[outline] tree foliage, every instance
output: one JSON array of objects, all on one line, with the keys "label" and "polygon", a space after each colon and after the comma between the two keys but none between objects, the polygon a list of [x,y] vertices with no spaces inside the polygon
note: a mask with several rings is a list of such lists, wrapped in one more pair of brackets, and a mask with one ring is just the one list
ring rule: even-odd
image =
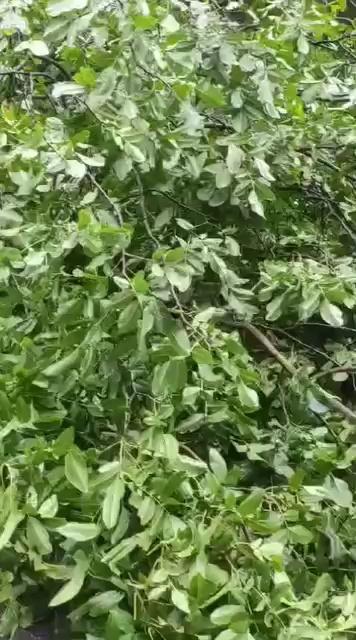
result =
[{"label": "tree foliage", "polygon": [[34,603],[41,597],[49,611],[65,608],[75,638],[88,640],[197,638],[201,640],[347,640],[356,630],[355,415],[350,397],[355,369],[356,241],[355,157],[356,47],[351,21],[336,19],[346,4],[341,0],[326,4],[304,0],[230,2],[227,6],[195,0],[1,0],[0,237],[0,454],[1,458],[0,519],[0,633],[7,637],[39,616]]}]

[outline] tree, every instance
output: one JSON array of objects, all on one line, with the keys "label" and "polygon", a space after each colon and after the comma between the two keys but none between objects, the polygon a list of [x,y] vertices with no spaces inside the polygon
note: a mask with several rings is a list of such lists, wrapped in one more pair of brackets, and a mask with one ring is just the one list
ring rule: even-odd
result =
[{"label": "tree", "polygon": [[353,384],[356,287],[355,246],[355,34],[350,23],[337,21],[345,2],[322,3],[301,0],[216,3],[142,0],[19,0],[0,4],[1,54],[0,366],[1,472],[0,555],[1,633],[7,636],[37,617],[33,602],[40,592],[49,610],[66,609],[76,638],[91,640],[196,637],[209,640],[347,640],[355,627],[355,414],[345,385]]}]

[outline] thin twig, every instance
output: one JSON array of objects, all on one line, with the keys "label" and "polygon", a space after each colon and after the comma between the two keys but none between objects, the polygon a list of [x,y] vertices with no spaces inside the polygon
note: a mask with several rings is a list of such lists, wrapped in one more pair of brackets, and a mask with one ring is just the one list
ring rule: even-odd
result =
[{"label": "thin twig", "polygon": [[65,76],[67,80],[72,80],[72,75],[65,69],[63,65],[54,58],[53,58],[49,56],[34,56],[46,61],[50,64],[54,66]]},{"label": "thin twig", "polygon": [[337,366],[339,367],[335,367],[321,371],[318,372],[313,376],[314,380],[321,378],[319,377],[324,377],[328,375],[332,375],[332,374],[345,372],[346,373],[356,373],[356,368],[353,366]]},{"label": "thin twig", "polygon": [[[87,175],[92,183],[98,190],[103,196],[106,200],[111,206],[121,226],[123,226],[124,222],[121,212],[119,208],[116,204],[111,198],[105,190],[96,179],[91,172],[88,171]],[[126,256],[125,251],[123,248],[121,252],[122,260],[122,271],[124,276],[126,276]]]},{"label": "thin twig", "polygon": [[312,153],[312,149],[301,147],[295,149],[297,153],[302,153],[316,162],[323,164],[337,173],[341,173],[353,183],[356,184],[356,177],[351,174],[346,172],[344,173],[341,167],[340,167],[329,160],[320,156],[314,158]]},{"label": "thin twig", "polygon": [[[287,359],[257,327],[248,323],[243,323],[244,328],[248,330],[273,357],[294,377],[297,377],[299,373],[292,363]],[[318,391],[321,396],[329,407],[330,408],[341,414],[352,423],[356,423],[356,414],[346,406],[337,398],[331,395],[325,390],[322,387],[318,386]]]},{"label": "thin twig", "polygon": [[140,195],[139,202],[143,220],[144,225],[147,233],[155,245],[157,247],[161,246],[158,241],[155,237],[151,229],[148,219],[145,203],[145,199],[143,186],[141,178],[138,171],[133,166],[133,171],[135,175],[136,181],[139,191]]},{"label": "thin twig", "polygon": [[169,193],[166,192],[155,188],[150,188],[146,189],[146,191],[151,193],[155,193],[162,196],[166,198],[175,204],[179,207],[190,212],[195,213],[206,218],[205,214],[197,209],[179,201]]},{"label": "thin twig", "polygon": [[120,209],[107,193],[93,175],[92,173],[88,172],[87,174],[89,178],[92,183],[98,190],[103,196],[111,206],[120,223],[121,227],[124,223]]},{"label": "thin twig", "polygon": [[[301,345],[305,349],[310,351],[316,354],[321,356],[330,362],[337,364],[336,360],[333,359],[323,351],[309,344],[294,336],[284,329],[277,327],[273,327],[273,331],[282,334],[288,338],[296,343]],[[261,325],[262,327],[269,330],[271,327],[267,325]]]},{"label": "thin twig", "polygon": [[340,212],[338,203],[329,196],[325,189],[322,189],[322,193],[319,192],[320,186],[319,187],[318,192],[307,193],[309,198],[318,200],[325,203],[328,208],[330,213],[336,218],[344,230],[350,237],[352,241],[356,243],[356,235],[344,219],[341,212]]},{"label": "thin twig", "polygon": [[310,40],[310,43],[316,46],[319,46],[325,44],[337,44],[342,41],[348,39],[356,38],[356,32],[352,32],[350,33],[346,33],[335,39],[312,40]]},{"label": "thin twig", "polygon": [[17,69],[11,69],[4,71],[0,71],[0,77],[11,76],[19,75],[27,77],[42,77],[47,79],[53,83],[55,82],[55,80],[50,74],[46,72],[32,71],[24,71]]}]

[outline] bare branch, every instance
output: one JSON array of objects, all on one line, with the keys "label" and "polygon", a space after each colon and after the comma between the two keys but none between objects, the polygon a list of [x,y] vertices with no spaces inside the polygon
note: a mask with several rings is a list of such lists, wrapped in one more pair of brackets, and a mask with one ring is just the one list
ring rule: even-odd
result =
[{"label": "bare branch", "polygon": [[[282,366],[289,373],[296,378],[299,374],[298,370],[292,364],[271,342],[258,328],[248,323],[244,323],[243,325],[260,343]],[[346,406],[337,398],[328,393],[326,390],[319,386],[318,387],[318,392],[329,408],[341,414],[352,423],[356,423],[356,414]]]}]

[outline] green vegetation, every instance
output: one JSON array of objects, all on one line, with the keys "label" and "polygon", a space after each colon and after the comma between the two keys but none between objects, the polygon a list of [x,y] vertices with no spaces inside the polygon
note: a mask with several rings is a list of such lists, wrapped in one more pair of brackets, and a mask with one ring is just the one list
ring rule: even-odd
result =
[{"label": "green vegetation", "polygon": [[[352,408],[356,326],[356,196],[356,39],[351,22],[336,19],[346,6],[342,0],[324,4],[307,0],[233,1],[227,6],[196,0],[0,0],[0,116],[0,569],[0,634],[10,638],[16,628],[58,609],[68,614],[77,640],[349,640],[356,634],[356,415]],[[46,608],[40,614],[34,605],[39,598]]]}]

